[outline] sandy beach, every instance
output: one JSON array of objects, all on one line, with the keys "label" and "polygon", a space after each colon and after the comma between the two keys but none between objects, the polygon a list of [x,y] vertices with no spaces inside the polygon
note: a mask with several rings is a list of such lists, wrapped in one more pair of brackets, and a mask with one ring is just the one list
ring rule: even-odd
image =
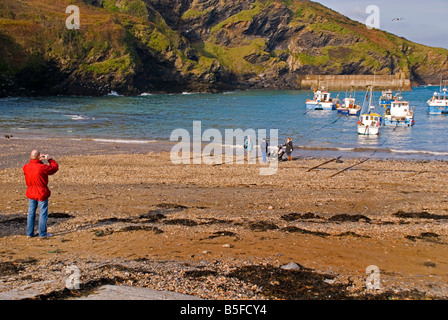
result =
[{"label": "sandy beach", "polygon": [[[362,159],[342,159],[308,171],[328,159],[301,157],[300,150],[294,154],[294,161],[279,163],[278,173],[272,176],[262,176],[258,173],[263,164],[175,165],[170,161],[169,146],[157,144],[102,143],[97,141],[58,139],[33,141],[15,138],[0,142],[0,293],[40,281],[50,281],[40,298],[69,298],[83,293],[65,290],[66,268],[75,264],[81,271],[81,288],[91,288],[104,282],[178,292],[208,299],[445,299],[448,295],[448,193],[446,187],[448,179],[447,163],[442,161],[369,160],[335,176],[341,170],[360,163]],[[60,171],[50,179],[49,231],[55,236],[47,240],[29,239],[25,235],[27,211],[26,189],[22,169],[33,147],[52,155],[60,165]],[[366,288],[366,267],[376,265],[380,271],[380,289],[370,290]],[[297,270],[286,270],[280,267],[296,263]]]}]

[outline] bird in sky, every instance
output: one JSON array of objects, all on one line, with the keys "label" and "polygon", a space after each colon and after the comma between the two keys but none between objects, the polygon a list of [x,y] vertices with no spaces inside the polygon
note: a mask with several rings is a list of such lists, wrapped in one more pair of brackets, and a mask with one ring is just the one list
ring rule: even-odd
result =
[{"label": "bird in sky", "polygon": [[393,21],[398,21],[405,20],[405,18],[401,17],[399,18],[395,18],[391,20]]}]

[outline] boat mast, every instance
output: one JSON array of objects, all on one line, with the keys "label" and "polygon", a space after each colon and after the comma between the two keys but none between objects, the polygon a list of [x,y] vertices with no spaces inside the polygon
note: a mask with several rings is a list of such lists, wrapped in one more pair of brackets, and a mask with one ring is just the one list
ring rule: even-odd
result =
[{"label": "boat mast", "polygon": [[373,84],[370,88],[370,94],[369,109],[369,113],[371,113],[371,110],[374,109],[374,105],[372,109],[373,90],[374,85],[375,87],[376,75],[376,68],[374,71],[374,77]]},{"label": "boat mast", "polygon": [[402,72],[400,72],[400,96],[402,96],[403,87],[403,83]]}]

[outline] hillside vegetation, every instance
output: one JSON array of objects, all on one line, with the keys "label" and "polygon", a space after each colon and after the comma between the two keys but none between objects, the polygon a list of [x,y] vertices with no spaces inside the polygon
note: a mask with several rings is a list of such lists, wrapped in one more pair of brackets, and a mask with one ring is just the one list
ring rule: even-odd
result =
[{"label": "hillside vegetation", "polygon": [[[233,89],[259,88],[286,89],[297,88],[297,74],[395,74],[401,72],[419,84],[438,83],[443,75],[448,77],[448,50],[420,45],[380,30],[371,30],[315,2],[287,0],[99,0],[70,1],[56,0],[48,1],[40,0],[12,1],[0,0],[0,96],[15,95],[103,95],[113,91],[128,95],[151,92],[214,91]],[[73,4],[80,8],[80,29],[68,30],[64,24],[69,14],[65,13],[66,6]]]}]

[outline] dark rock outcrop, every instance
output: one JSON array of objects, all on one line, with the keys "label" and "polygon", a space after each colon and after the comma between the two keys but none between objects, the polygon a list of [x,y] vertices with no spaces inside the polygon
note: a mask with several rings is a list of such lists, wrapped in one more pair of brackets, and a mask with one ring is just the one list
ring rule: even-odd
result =
[{"label": "dark rock outcrop", "polygon": [[47,3],[31,0],[26,2],[0,3],[0,16],[3,20],[0,30],[0,96],[13,95],[104,95],[112,91],[127,95],[149,92],[216,91],[241,88],[297,89],[298,85],[297,77],[306,74],[338,75],[373,74],[404,74],[418,84],[438,83],[441,77],[448,77],[448,50],[423,46],[380,30],[369,30],[364,26],[314,2],[303,0],[287,1],[255,0],[85,0],[80,5],[82,27],[78,30],[65,29],[66,1],[56,0]]}]

